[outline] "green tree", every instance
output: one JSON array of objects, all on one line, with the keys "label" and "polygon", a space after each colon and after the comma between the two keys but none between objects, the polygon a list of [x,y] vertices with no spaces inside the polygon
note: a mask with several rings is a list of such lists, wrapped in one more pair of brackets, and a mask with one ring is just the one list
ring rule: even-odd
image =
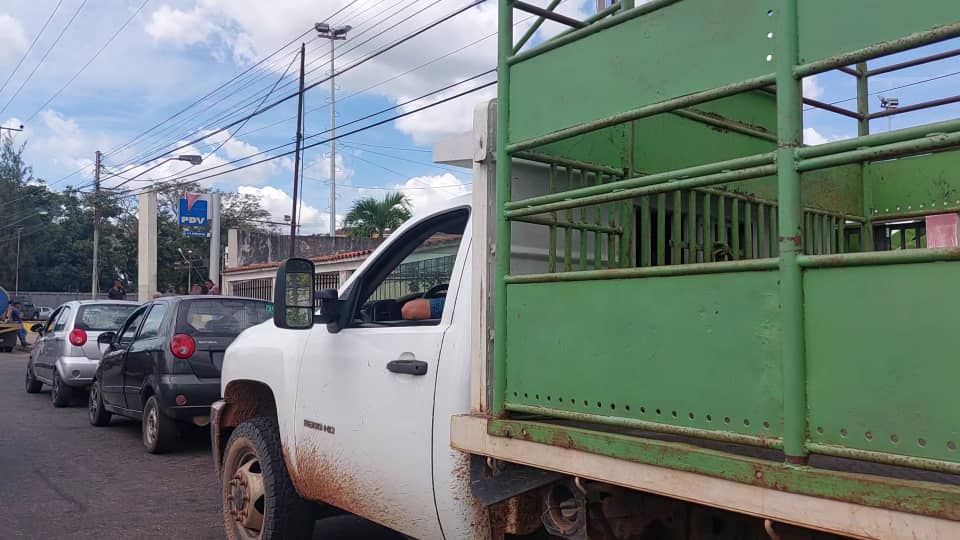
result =
[{"label": "green tree", "polygon": [[349,236],[360,237],[382,236],[387,232],[395,230],[404,222],[411,217],[410,204],[406,196],[401,193],[388,193],[381,200],[371,197],[364,198],[355,202],[345,217],[344,222],[344,227]]}]

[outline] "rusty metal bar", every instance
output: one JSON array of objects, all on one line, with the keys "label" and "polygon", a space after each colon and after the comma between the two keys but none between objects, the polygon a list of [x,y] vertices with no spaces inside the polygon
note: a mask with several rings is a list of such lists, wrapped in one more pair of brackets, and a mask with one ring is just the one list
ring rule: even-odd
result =
[{"label": "rusty metal bar", "polygon": [[769,243],[767,235],[766,222],[766,213],[765,206],[761,204],[757,204],[757,241],[758,245],[757,256],[761,258],[767,258],[769,255]]},{"label": "rusty metal bar", "polygon": [[[820,157],[800,159],[797,163],[797,170],[803,172],[853,163],[883,159],[929,152],[934,150],[954,147],[960,145],[960,133],[952,133],[946,134],[940,133],[912,140],[875,147],[858,149]],[[799,154],[802,149],[797,149]]]},{"label": "rusty metal bar", "polygon": [[856,76],[860,75],[859,74],[855,69],[850,68],[846,66],[841,66],[836,69],[838,70],[849,75]]},{"label": "rusty metal bar", "polygon": [[925,137],[934,134],[951,133],[960,131],[960,118],[874,134],[864,135],[854,138],[831,142],[820,145],[802,147],[797,149],[797,156],[802,159],[807,159],[854,150],[865,148],[884,146],[894,143],[899,143]]},{"label": "rusty metal bar", "polygon": [[816,454],[877,463],[952,474],[960,474],[960,463],[924,458],[881,452],[807,442],[806,446],[809,451]]},{"label": "rusty metal bar", "polygon": [[691,120],[723,129],[761,139],[773,142],[776,142],[776,135],[770,132],[717,115],[707,113],[694,109],[680,109],[670,112],[673,114]]},{"label": "rusty metal bar", "polygon": [[553,217],[543,216],[526,216],[521,218],[517,218],[515,221],[538,225],[548,226],[552,229],[569,229],[589,232],[611,234],[619,234],[622,232],[620,228],[615,226],[605,226],[601,224],[597,225],[588,223],[578,222],[571,222],[559,220],[554,221]]},{"label": "rusty metal bar", "polygon": [[688,197],[688,219],[687,223],[688,251],[687,263],[697,263],[697,249],[698,245],[697,232],[697,191],[691,190]]},{"label": "rusty metal bar", "polygon": [[[551,273],[556,272],[557,260],[556,254],[557,248],[557,228],[555,224],[559,220],[556,212],[552,212],[551,216],[553,223],[549,228],[548,269]],[[556,192],[556,166],[551,163],[549,170],[549,188],[551,193]]]},{"label": "rusty metal bar", "polygon": [[651,245],[653,241],[651,226],[650,204],[649,197],[641,197],[640,238],[640,249],[641,251],[640,266],[646,267],[651,266]]},{"label": "rusty metal bar", "polygon": [[[600,231],[595,231],[594,238],[594,246],[593,269],[600,269],[602,262],[602,235]],[[594,205],[595,215],[595,225],[599,228],[602,224],[602,205]],[[602,183],[601,173],[596,173],[595,176],[597,186]]]},{"label": "rusty metal bar", "polygon": [[616,177],[623,175],[623,170],[598,164],[558,156],[554,156],[528,151],[514,153],[513,157],[539,163],[566,166],[584,170],[606,174]]},{"label": "rusty metal bar", "polygon": [[636,228],[635,214],[635,210],[631,201],[623,201],[621,204],[621,211],[624,218],[623,233],[620,237],[620,267],[628,267],[635,264],[635,257],[633,252],[632,243],[633,238],[632,235]]},{"label": "rusty metal bar", "polygon": [[867,76],[874,76],[900,70],[933,62],[939,60],[960,56],[960,49],[955,49],[910,60],[899,63],[881,67],[867,71]]},{"label": "rusty metal bar", "polygon": [[[573,270],[572,265],[573,228],[565,228],[564,245],[564,271],[569,272]],[[565,169],[567,180],[567,190],[573,190],[572,168],[566,165]],[[573,212],[572,207],[567,209],[566,216],[568,222],[573,222]]]},{"label": "rusty metal bar", "polygon": [[717,195],[717,243],[721,245],[728,253],[730,248],[727,235],[726,216],[726,198],[722,195]]},{"label": "rusty metal bar", "polygon": [[769,238],[770,244],[770,253],[771,257],[775,257],[779,256],[778,222],[778,212],[776,207],[771,205],[769,208],[770,214],[769,224],[770,232]]},{"label": "rusty metal bar", "polygon": [[512,275],[506,277],[506,283],[511,284],[540,283],[633,278],[648,278],[672,276],[710,274],[755,271],[769,271],[777,269],[778,262],[776,258],[747,260],[659,266],[622,268],[607,270],[566,272],[568,273]]},{"label": "rusty metal bar", "polygon": [[741,259],[740,250],[740,219],[739,212],[740,200],[737,198],[731,198],[731,221],[732,225],[731,238],[731,245],[732,257],[735,261]]},{"label": "rusty metal bar", "polygon": [[756,258],[756,253],[754,249],[752,218],[752,209],[753,203],[749,202],[745,202],[744,207],[744,259],[752,259]]},{"label": "rusty metal bar", "polygon": [[[517,54],[522,48],[537,31],[546,19],[540,16],[523,35],[512,48],[512,54]],[[545,9],[552,11],[564,0],[552,0],[550,4]]]},{"label": "rusty metal bar", "polygon": [[939,207],[931,206],[925,208],[913,210],[900,211],[891,213],[875,211],[871,217],[874,222],[923,217],[936,214],[960,212],[960,204],[954,205],[949,205],[945,204]]},{"label": "rusty metal bar", "polygon": [[682,194],[680,190],[674,191],[673,202],[673,207],[671,243],[672,247],[671,254],[671,264],[680,264],[682,260]]},{"label": "rusty metal bar", "polygon": [[[588,262],[588,235],[583,229],[578,227],[579,251],[579,264],[580,270],[586,270]],[[588,219],[588,207],[582,205],[578,210],[580,224],[586,224]],[[588,183],[588,179],[585,171],[580,170],[580,188],[586,187]]]},{"label": "rusty metal bar", "polygon": [[657,258],[656,256],[657,265],[666,265],[666,244],[665,240],[666,220],[666,192],[660,192],[657,197]]},{"label": "rusty metal bar", "polygon": [[949,104],[960,102],[960,95],[954,95],[954,96],[932,100],[902,107],[889,109],[869,114],[868,119],[873,119],[887,117],[917,111]]},{"label": "rusty metal bar", "polygon": [[916,250],[890,251],[879,251],[813,256],[803,256],[797,258],[803,268],[812,268],[906,264],[960,260],[960,248],[955,247],[947,248],[928,248]]},{"label": "rusty metal bar", "polygon": [[888,41],[862,48],[858,50],[795,66],[792,71],[795,78],[801,78],[843,66],[847,66],[858,62],[892,54],[960,36],[960,23],[955,22]]},{"label": "rusty metal bar", "polygon": [[708,194],[704,194],[703,203],[703,228],[704,262],[713,262],[713,233],[711,209],[711,201],[712,195]]},{"label": "rusty metal bar", "polygon": [[574,28],[581,29],[589,25],[584,22],[555,12],[551,10],[539,7],[520,0],[513,0],[513,7],[520,10],[540,17],[546,19]]},{"label": "rusty metal bar", "polygon": [[[802,100],[804,104],[855,119],[859,120],[862,116],[857,112],[851,111],[847,109],[828,103],[805,97]],[[762,88],[761,90],[767,93],[775,95],[776,92],[775,87],[771,88]]]}]

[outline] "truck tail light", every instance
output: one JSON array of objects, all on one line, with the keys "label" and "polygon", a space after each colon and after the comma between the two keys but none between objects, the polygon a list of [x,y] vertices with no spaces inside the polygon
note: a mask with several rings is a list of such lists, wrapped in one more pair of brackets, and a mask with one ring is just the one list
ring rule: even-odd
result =
[{"label": "truck tail light", "polygon": [[192,356],[197,348],[194,340],[191,336],[184,334],[176,334],[172,339],[170,343],[170,349],[174,356],[181,359],[186,359]]},{"label": "truck tail light", "polygon": [[82,329],[75,329],[70,332],[68,338],[70,343],[75,346],[83,346],[87,341],[87,333]]}]

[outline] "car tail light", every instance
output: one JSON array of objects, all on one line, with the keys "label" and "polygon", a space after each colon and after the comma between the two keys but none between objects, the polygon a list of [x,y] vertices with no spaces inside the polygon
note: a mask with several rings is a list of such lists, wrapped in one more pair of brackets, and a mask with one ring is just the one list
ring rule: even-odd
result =
[{"label": "car tail light", "polygon": [[68,339],[70,343],[75,346],[83,346],[87,341],[87,336],[86,332],[82,329],[75,329],[70,332]]},{"label": "car tail light", "polygon": [[181,359],[186,359],[192,356],[197,348],[194,340],[191,336],[184,334],[176,334],[172,339],[170,343],[170,349],[174,356]]}]

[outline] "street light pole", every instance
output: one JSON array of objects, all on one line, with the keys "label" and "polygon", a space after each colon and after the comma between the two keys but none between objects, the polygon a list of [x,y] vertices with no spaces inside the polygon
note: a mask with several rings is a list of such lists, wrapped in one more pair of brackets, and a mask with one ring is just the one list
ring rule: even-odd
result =
[{"label": "street light pole", "polygon": [[296,251],[296,238],[297,232],[296,228],[298,204],[298,194],[300,179],[300,168],[302,139],[303,115],[304,109],[303,105],[305,78],[305,43],[302,43],[300,53],[300,69],[296,137],[296,143],[294,165],[294,178],[292,200],[290,239],[288,251],[288,257],[295,257]]},{"label": "street light pole", "polygon": [[330,112],[330,215],[330,237],[335,239],[336,233],[336,145],[335,122],[335,103],[336,99],[335,76],[335,40],[346,40],[348,32],[353,28],[349,25],[331,28],[327,23],[317,23],[315,27],[320,37],[329,39],[331,44],[330,63],[330,97],[331,101]]},{"label": "street light pole", "polygon": [[99,208],[100,180],[102,153],[97,149],[95,157],[94,186],[93,215],[93,241],[91,291],[91,299],[96,299],[98,292],[98,261],[99,227],[100,223]]},{"label": "street light pole", "polygon": [[21,237],[21,233],[24,227],[17,227],[17,247],[16,260],[15,283],[15,293],[14,298],[16,299],[19,295],[19,273],[20,255]]}]

